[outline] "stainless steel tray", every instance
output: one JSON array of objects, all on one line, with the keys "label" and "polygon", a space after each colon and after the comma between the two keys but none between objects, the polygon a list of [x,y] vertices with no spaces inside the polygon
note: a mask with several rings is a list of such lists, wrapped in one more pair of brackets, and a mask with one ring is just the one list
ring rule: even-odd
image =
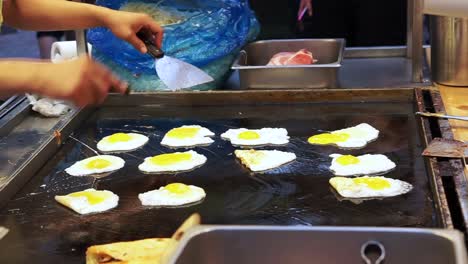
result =
[{"label": "stainless steel tray", "polygon": [[332,263],[374,263],[397,264],[412,263],[439,264],[451,263],[456,264],[467,264],[466,250],[462,233],[458,231],[445,229],[389,228],[361,227],[287,227],[265,226],[200,226],[190,230],[186,233],[168,262],[172,264],[208,264],[213,263],[234,264],[281,263],[298,264],[319,263],[323,264]]},{"label": "stainless steel tray", "polygon": [[[338,72],[342,62],[345,43],[345,39],[296,39],[294,40],[275,40],[259,41],[248,44],[240,53],[237,59],[233,64],[232,69],[239,70],[240,86],[243,89],[264,89],[299,88],[334,88],[338,86]],[[318,59],[316,63],[311,65],[277,66],[266,66],[273,55],[279,52],[294,52],[304,48],[305,48],[313,53],[314,59]]]}]

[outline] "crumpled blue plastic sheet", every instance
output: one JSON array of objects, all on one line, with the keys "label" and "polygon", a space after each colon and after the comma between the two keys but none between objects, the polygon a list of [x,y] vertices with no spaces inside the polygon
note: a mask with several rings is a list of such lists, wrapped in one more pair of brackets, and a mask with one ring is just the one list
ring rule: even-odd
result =
[{"label": "crumpled blue plastic sheet", "polygon": [[[220,88],[230,73],[230,66],[241,48],[247,43],[255,39],[259,31],[259,25],[253,13],[248,4],[248,0],[142,0],[138,1],[126,0],[98,0],[96,4],[114,9],[119,9],[126,4],[132,2],[153,4],[168,12],[173,12],[183,17],[181,22],[164,26],[165,33],[163,41],[163,49],[166,55],[177,58],[201,68],[216,80],[211,83],[199,85],[191,88],[197,90],[204,90]],[[106,28],[95,28],[88,31],[88,40],[93,46],[93,57],[108,66],[123,79],[129,82],[133,90],[140,91],[166,90],[167,88],[158,77],[154,65],[154,59],[146,54],[142,54],[126,42],[117,38]]]}]

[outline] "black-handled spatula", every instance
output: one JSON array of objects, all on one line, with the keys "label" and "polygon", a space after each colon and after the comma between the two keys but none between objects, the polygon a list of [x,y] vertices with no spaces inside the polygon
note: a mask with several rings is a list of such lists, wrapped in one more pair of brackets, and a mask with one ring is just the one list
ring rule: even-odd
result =
[{"label": "black-handled spatula", "polygon": [[141,31],[136,34],[145,44],[148,50],[148,54],[155,58],[155,65],[156,73],[164,84],[171,90],[176,90],[189,88],[198,85],[210,82],[214,80],[213,78],[202,70],[195,66],[175,58],[165,55],[163,51],[155,45],[154,36],[144,31]]}]

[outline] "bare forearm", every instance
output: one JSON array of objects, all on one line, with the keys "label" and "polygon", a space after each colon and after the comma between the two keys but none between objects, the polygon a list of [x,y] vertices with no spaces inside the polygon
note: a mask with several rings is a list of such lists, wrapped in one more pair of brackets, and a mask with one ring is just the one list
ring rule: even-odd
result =
[{"label": "bare forearm", "polygon": [[46,63],[38,61],[4,60],[0,60],[0,95],[4,96],[16,94],[24,92],[31,92],[33,93],[38,91],[41,82],[39,78],[39,72],[41,67],[46,65]]},{"label": "bare forearm", "polygon": [[106,26],[105,19],[107,16],[112,15],[112,10],[106,8],[88,4],[73,2],[62,0],[7,0],[4,2],[3,13],[6,24],[22,29],[39,31],[44,30],[61,30],[80,29],[101,26]]}]

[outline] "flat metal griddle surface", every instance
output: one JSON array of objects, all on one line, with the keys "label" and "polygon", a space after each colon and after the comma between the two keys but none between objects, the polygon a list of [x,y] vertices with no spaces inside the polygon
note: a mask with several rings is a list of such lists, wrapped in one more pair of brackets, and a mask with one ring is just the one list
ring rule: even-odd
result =
[{"label": "flat metal griddle surface", "polygon": [[[205,224],[304,225],[330,225],[430,227],[440,226],[439,216],[421,153],[421,144],[414,116],[414,102],[394,102],[358,103],[325,103],[231,106],[181,107],[107,107],[98,111],[74,132],[74,136],[95,148],[97,141],[103,137],[116,132],[137,132],[149,136],[150,142],[141,149],[127,154],[116,154],[127,161],[124,168],[104,178],[68,176],[63,170],[76,161],[94,155],[89,149],[71,139],[67,139],[63,147],[0,213],[0,223],[11,229],[9,235],[0,241],[0,254],[3,263],[22,263],[32,259],[36,263],[83,263],[86,248],[90,245],[154,237],[168,237],[187,216],[194,212],[199,212]],[[327,156],[333,153],[349,154],[381,153],[386,155],[397,164],[397,169],[385,175],[412,183],[415,188],[406,195],[380,200],[370,200],[357,204],[351,201],[341,201],[327,183],[332,174],[328,169],[331,159]],[[262,149],[276,149],[295,152],[298,158],[295,162],[262,174],[250,172],[238,162],[233,154],[235,148],[227,141],[222,140],[219,135],[228,129],[242,127],[251,128],[274,127],[285,127],[292,139],[288,145]],[[145,157],[174,151],[159,144],[164,134],[171,128],[198,123],[216,133],[215,142],[208,147],[195,147],[196,151],[207,156],[207,163],[195,171],[173,174],[150,175],[139,172],[137,167]],[[143,207],[137,197],[139,193],[158,188],[172,182],[181,182],[203,187],[208,195],[202,203],[190,207],[163,209]],[[347,151],[330,146],[315,146],[307,144],[307,138],[314,134],[356,125],[363,122],[368,123],[380,130],[380,138],[363,149]],[[53,195],[82,190],[91,187],[110,190],[120,196],[119,207],[104,213],[81,216],[55,202]]]}]

